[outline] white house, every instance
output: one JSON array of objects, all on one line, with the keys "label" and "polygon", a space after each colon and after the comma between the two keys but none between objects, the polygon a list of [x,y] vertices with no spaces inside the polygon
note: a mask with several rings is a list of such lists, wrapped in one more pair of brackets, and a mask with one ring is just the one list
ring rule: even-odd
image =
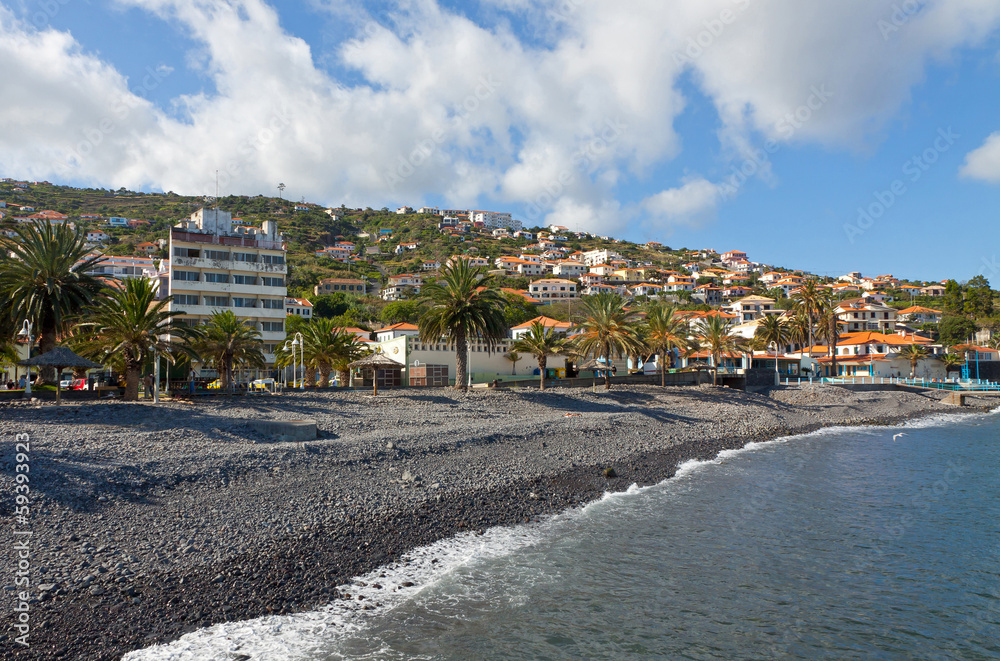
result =
[{"label": "white house", "polygon": [[582,275],[587,271],[587,267],[579,261],[567,259],[556,262],[552,269],[553,275],[568,278],[578,277]]},{"label": "white house", "polygon": [[529,287],[529,294],[534,298],[540,300],[542,304],[549,304],[556,302],[576,300],[578,298],[577,283],[569,280],[552,278],[535,281],[531,283]]},{"label": "white house", "polygon": [[94,242],[94,243],[106,241],[111,237],[102,231],[88,231],[86,235],[86,240],[89,242]]},{"label": "white house", "polygon": [[312,314],[313,304],[305,299],[290,297],[286,297],[285,301],[286,311],[287,314],[300,316],[306,319],[312,319]]},{"label": "white house", "polygon": [[748,296],[731,304],[729,307],[734,314],[738,316],[740,322],[746,322],[751,321],[763,316],[767,313],[775,310],[775,299],[758,296]]},{"label": "white house", "polygon": [[128,219],[124,217],[112,217],[107,218],[106,224],[110,226],[117,226],[121,227],[124,226],[128,226]]}]

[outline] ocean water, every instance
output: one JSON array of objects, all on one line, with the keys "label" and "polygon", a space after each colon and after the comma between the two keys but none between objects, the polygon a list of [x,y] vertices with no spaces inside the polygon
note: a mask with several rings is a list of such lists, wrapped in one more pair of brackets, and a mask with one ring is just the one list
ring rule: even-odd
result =
[{"label": "ocean water", "polygon": [[658,485],[607,496],[587,507],[533,524],[463,536],[415,551],[404,561],[360,578],[350,592],[366,597],[307,614],[220,625],[190,634],[176,643],[133,653],[127,659],[224,659],[243,653],[254,659],[363,660],[586,659],[1000,659],[1000,414],[927,419],[897,428],[840,428],[725,452],[714,461],[685,463],[675,478]]}]

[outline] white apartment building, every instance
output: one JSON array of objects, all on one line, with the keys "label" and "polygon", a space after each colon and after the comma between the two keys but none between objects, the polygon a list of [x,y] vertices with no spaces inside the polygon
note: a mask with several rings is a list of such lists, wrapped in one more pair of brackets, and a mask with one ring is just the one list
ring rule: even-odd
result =
[{"label": "white apartment building", "polygon": [[587,272],[587,267],[581,263],[574,260],[563,260],[556,263],[552,270],[553,274],[559,276],[566,278],[573,277],[578,277]]},{"label": "white apartment building", "polygon": [[91,274],[124,279],[139,277],[154,278],[158,275],[152,258],[144,257],[110,256],[106,256],[91,270]]},{"label": "white apartment building", "polygon": [[608,264],[614,261],[618,261],[623,259],[621,255],[613,251],[605,249],[583,252],[583,263],[589,267],[601,264]]},{"label": "white apartment building", "polygon": [[530,284],[529,289],[529,294],[534,298],[539,300],[543,305],[555,302],[574,300],[578,299],[578,294],[577,283],[572,281],[563,279],[550,278],[536,281]]},{"label": "white apartment building", "polygon": [[401,274],[390,276],[385,287],[381,293],[382,300],[393,301],[402,300],[409,291],[414,295],[418,295],[423,284],[423,279],[421,275],[407,274]]},{"label": "white apartment building", "polygon": [[520,221],[512,219],[511,213],[484,211],[473,211],[468,218],[474,223],[481,223],[488,229],[506,228],[512,231],[523,230],[523,225]]},{"label": "white apartment building", "polygon": [[286,251],[284,241],[273,221],[265,221],[259,231],[233,231],[231,214],[222,210],[202,208],[170,230],[169,265],[161,263],[161,292],[174,296],[168,309],[185,312],[180,320],[189,324],[204,324],[215,311],[230,310],[260,331],[265,350],[265,360],[271,366],[274,361],[274,351],[285,341]]},{"label": "white apartment building", "polygon": [[290,297],[286,297],[285,301],[286,311],[287,315],[294,315],[302,317],[308,320],[312,320],[312,314],[313,304],[305,299]]}]

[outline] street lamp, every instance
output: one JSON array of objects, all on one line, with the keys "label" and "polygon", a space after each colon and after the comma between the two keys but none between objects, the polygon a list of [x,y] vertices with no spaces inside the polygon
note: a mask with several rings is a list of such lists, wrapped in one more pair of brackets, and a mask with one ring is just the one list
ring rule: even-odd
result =
[{"label": "street lamp", "polygon": [[300,332],[296,332],[291,346],[300,346],[300,365],[302,369],[302,379],[300,385],[300,390],[305,390],[305,382],[304,345],[304,339]]},{"label": "street lamp", "polygon": [[[293,360],[292,387],[294,390],[294,384],[296,376],[296,361],[297,357],[296,355],[295,348],[297,345],[297,340],[293,340],[290,342],[286,341],[284,346],[285,350],[291,349]],[[287,377],[286,379],[286,388],[287,386]]]},{"label": "street lamp", "polygon": [[780,385],[780,376],[778,364],[778,345],[777,341],[773,341],[774,346],[775,350],[775,363],[776,385]]},{"label": "street lamp", "polygon": [[[23,322],[22,328],[18,335],[20,337],[27,337],[28,347],[28,357],[30,360],[31,354],[31,348],[33,343],[32,328],[32,323],[26,319]],[[29,397],[31,394],[31,370],[29,366],[27,371],[26,380],[26,385],[24,395]],[[56,378],[60,378],[58,374]]]}]

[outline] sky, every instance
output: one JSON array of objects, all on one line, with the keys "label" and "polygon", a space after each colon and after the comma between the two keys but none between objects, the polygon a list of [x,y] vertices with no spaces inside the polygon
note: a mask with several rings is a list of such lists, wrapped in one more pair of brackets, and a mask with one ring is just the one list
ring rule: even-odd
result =
[{"label": "sky", "polygon": [[555,224],[615,237],[680,247],[746,251],[752,260],[835,276],[852,271],[920,280],[967,279],[982,273],[1000,287],[997,211],[1000,207],[1000,3],[995,0],[392,0],[292,0],[270,4],[261,0],[0,0],[0,175],[74,185],[204,195],[225,194],[274,195],[282,182],[286,199],[336,206],[475,208],[509,212],[528,226]]}]

